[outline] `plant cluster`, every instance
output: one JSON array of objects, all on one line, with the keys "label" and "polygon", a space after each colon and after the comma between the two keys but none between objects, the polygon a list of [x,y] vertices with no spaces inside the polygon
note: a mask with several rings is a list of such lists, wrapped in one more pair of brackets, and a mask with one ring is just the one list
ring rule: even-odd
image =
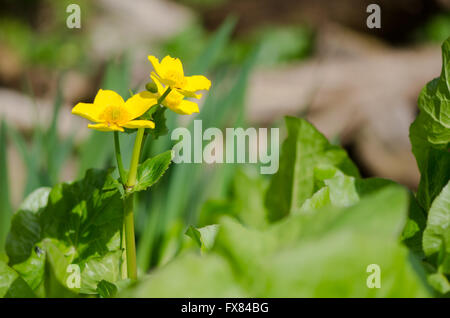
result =
[{"label": "plant cluster", "polygon": [[[89,170],[82,180],[34,190],[14,215],[6,245],[7,257],[0,261],[0,297],[74,297],[78,296],[121,297],[411,297],[448,296],[450,291],[450,103],[450,38],[442,45],[443,63],[441,75],[426,85],[419,97],[420,112],[410,129],[410,139],[421,175],[418,191],[414,193],[392,181],[378,178],[361,178],[358,169],[343,149],[330,143],[318,130],[305,120],[286,116],[287,137],[283,143],[279,171],[269,179],[241,170],[236,173],[228,197],[222,200],[210,200],[203,207],[196,226],[189,226],[185,231],[183,243],[166,264],[152,270],[149,275],[137,273],[134,240],[133,198],[135,193],[153,185],[170,165],[171,151],[149,158],[139,165],[141,148],[147,132],[157,138],[158,126],[164,126],[164,110],[168,108],[178,113],[191,113],[197,110],[190,100],[182,107],[185,97],[199,97],[195,91],[209,88],[209,81],[203,77],[184,77],[179,60],[167,57],[160,62],[155,58],[149,57],[155,70],[147,91],[136,94],[126,101],[107,91],[100,91],[93,105],[79,104],[72,111],[97,123],[90,128],[118,132],[137,132],[129,172],[122,167],[120,147],[116,136],[116,156],[120,177],[115,179],[111,170]],[[369,287],[367,269],[374,263],[381,269],[381,283],[378,289]],[[66,271],[72,264],[79,268],[80,286],[69,287],[73,273]]]}]

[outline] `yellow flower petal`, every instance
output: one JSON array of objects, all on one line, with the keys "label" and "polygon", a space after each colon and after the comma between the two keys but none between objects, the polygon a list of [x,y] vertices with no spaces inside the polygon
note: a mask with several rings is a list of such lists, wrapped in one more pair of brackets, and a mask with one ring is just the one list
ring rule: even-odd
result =
[{"label": "yellow flower petal", "polygon": [[90,103],[78,103],[72,110],[72,114],[78,115],[89,120],[94,122],[98,122],[102,120],[99,119],[101,113],[103,112],[104,108]]},{"label": "yellow flower petal", "polygon": [[159,97],[160,96],[164,93],[165,89],[158,78],[154,72],[152,72],[150,76],[152,80],[153,80],[157,87],[158,93]]},{"label": "yellow flower petal", "polygon": [[123,99],[120,95],[115,92],[111,90],[104,90],[100,89],[97,94],[94,100],[94,104],[98,106],[105,107],[113,105],[114,106],[121,106],[125,103]]},{"label": "yellow flower petal", "polygon": [[123,127],[128,128],[151,128],[151,129],[155,128],[155,123],[151,121],[147,120],[132,120],[134,121],[130,121],[124,124],[123,123]]},{"label": "yellow flower petal", "polygon": [[113,124],[100,123],[98,124],[90,124],[89,123],[88,128],[94,129],[100,131],[106,132],[111,131],[119,131],[123,132],[124,130],[123,128],[117,125]]},{"label": "yellow flower petal", "polygon": [[151,56],[148,56],[148,59],[151,63],[154,69],[154,70],[157,74],[161,74],[162,71],[161,66],[157,57],[149,55]]},{"label": "yellow flower petal", "polygon": [[134,95],[126,101],[124,106],[128,113],[130,113],[131,117],[129,120],[134,119],[140,116],[145,113],[148,109],[157,104],[157,99],[154,94],[144,91]]},{"label": "yellow flower petal", "polygon": [[183,91],[191,92],[195,92],[201,90],[209,90],[211,85],[211,81],[204,76],[200,75],[194,75],[196,76],[190,76],[186,77],[185,76],[186,84],[183,88],[182,87]]},{"label": "yellow flower petal", "polygon": [[162,60],[160,65],[163,73],[159,73],[159,72],[155,70],[161,78],[169,72],[173,72],[178,74],[182,77],[184,77],[184,73],[181,61],[177,58],[173,58],[169,55],[165,57]]},{"label": "yellow flower petal", "polygon": [[197,103],[187,100],[183,100],[175,107],[169,107],[170,109],[179,114],[184,115],[189,115],[193,113],[198,113],[199,111],[199,109]]},{"label": "yellow flower petal", "polygon": [[186,97],[200,99],[202,96],[202,94],[197,94],[193,92],[177,89],[178,90],[175,90],[181,94]]}]

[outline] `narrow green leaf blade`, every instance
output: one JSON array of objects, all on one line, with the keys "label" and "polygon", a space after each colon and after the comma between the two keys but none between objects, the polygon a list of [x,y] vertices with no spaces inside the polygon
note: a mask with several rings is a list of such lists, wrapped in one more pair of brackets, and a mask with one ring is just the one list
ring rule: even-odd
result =
[{"label": "narrow green leaf blade", "polygon": [[9,230],[12,213],[11,208],[9,188],[8,168],[7,161],[7,146],[6,125],[3,119],[0,124],[0,190],[1,188],[0,195],[0,253],[4,253],[6,237]]}]

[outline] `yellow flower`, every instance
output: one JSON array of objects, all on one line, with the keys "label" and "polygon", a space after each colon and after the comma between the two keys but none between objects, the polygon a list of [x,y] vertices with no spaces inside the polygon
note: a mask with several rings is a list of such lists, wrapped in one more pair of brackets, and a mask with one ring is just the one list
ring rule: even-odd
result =
[{"label": "yellow flower", "polygon": [[125,102],[120,95],[113,91],[100,89],[97,94],[93,103],[78,103],[71,112],[98,124],[89,124],[87,127],[101,131],[124,131],[124,128],[154,128],[155,124],[151,121],[147,120],[134,120],[143,114],[152,106],[157,104],[157,100],[154,95],[148,92],[142,92],[134,95]]},{"label": "yellow flower", "polygon": [[173,58],[169,56],[164,57],[161,61],[161,64],[155,56],[147,56],[153,66],[154,70],[151,74],[156,77],[157,77],[160,82],[181,94],[187,97],[201,98],[201,95],[196,94],[197,91],[204,90],[209,90],[211,83],[206,77],[200,75],[190,76],[184,76],[183,67],[181,61],[177,58]]},{"label": "yellow flower", "polygon": [[[162,105],[165,106],[175,112],[182,115],[189,115],[193,113],[198,113],[199,109],[197,103],[184,99],[185,96],[173,89],[164,99],[162,102]],[[152,80],[153,80],[157,87],[157,92],[156,94],[158,98],[163,95],[167,88],[163,86],[157,78],[153,75],[151,75]]]}]

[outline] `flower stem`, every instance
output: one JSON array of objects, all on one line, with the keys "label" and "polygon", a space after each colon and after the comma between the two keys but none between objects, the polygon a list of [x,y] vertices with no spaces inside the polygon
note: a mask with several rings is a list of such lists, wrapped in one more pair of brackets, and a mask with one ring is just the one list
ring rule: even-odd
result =
[{"label": "flower stem", "polygon": [[131,188],[134,187],[135,183],[136,183],[137,171],[140,156],[141,146],[143,140],[145,129],[146,128],[139,128],[137,132],[131,160],[130,164],[130,168],[127,182],[126,184],[127,188]]},{"label": "flower stem", "polygon": [[[115,153],[118,171],[119,171],[119,175],[123,186],[125,189],[126,176],[125,171],[123,166],[123,162],[121,152],[119,137],[118,131],[114,131],[114,139]],[[125,228],[125,223],[121,232],[121,247],[123,250],[121,270],[122,274],[122,278],[125,279],[127,278],[127,274],[126,255],[127,255],[126,251]]]},{"label": "flower stem", "polygon": [[126,197],[124,201],[124,213],[125,235],[127,267],[128,277],[133,280],[137,279],[136,251],[134,227],[134,193],[131,191],[136,182],[138,165],[145,128],[138,128],[132,155],[128,177],[126,184]]},{"label": "flower stem", "polygon": [[171,89],[169,86],[164,93],[162,93],[164,94],[160,96],[157,102],[159,103],[157,104],[161,104],[163,100],[164,100],[171,91]]},{"label": "flower stem", "polygon": [[117,164],[118,169],[122,184],[125,184],[126,181],[125,176],[125,171],[123,165],[122,157],[121,155],[121,151],[119,139],[119,135],[117,131],[114,131],[114,138],[115,152]]},{"label": "flower stem", "polygon": [[[114,135],[116,155],[116,157],[120,176],[125,188],[126,194],[124,201],[124,232],[126,260],[126,265],[128,277],[133,280],[137,280],[137,273],[136,250],[134,226],[134,194],[132,190],[135,185],[137,177],[137,169],[139,164],[140,156],[143,144],[145,128],[138,128],[132,155],[128,177],[125,184],[125,173],[123,166],[118,135],[115,131]],[[161,104],[162,102],[170,92],[172,88],[168,88],[158,100],[158,104]]]},{"label": "flower stem", "polygon": [[136,250],[135,243],[134,220],[134,212],[133,214],[134,206],[134,196],[135,195],[131,194],[125,198],[124,205],[124,216],[125,238],[125,245],[127,270],[128,278],[132,280],[137,280]]}]

